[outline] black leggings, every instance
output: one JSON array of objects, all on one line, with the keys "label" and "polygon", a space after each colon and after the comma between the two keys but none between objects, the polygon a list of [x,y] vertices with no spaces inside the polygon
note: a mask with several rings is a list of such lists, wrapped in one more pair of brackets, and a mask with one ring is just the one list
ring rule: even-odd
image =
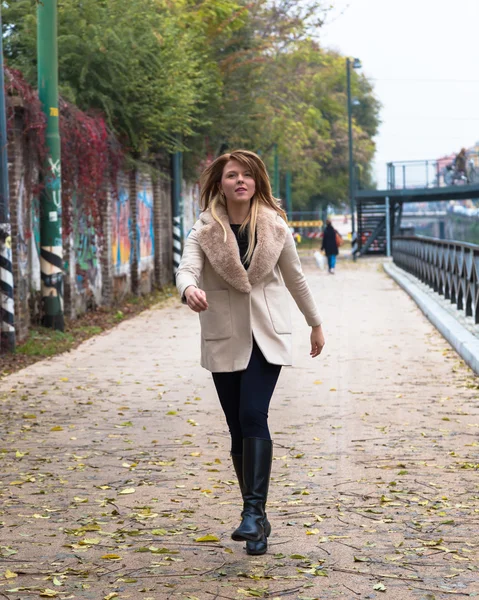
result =
[{"label": "black leggings", "polygon": [[271,439],[267,422],[269,405],[281,370],[281,366],[268,363],[253,338],[253,348],[251,357],[246,370],[231,372],[217,372],[212,374],[221,405],[224,412],[231,436],[231,454],[242,454],[243,438],[254,437],[266,439]]}]

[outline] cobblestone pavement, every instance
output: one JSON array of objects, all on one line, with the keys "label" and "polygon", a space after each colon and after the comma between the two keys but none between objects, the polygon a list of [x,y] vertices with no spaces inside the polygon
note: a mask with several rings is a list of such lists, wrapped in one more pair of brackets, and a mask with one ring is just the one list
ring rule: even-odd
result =
[{"label": "cobblestone pavement", "polygon": [[427,600],[479,596],[478,552],[479,510],[479,382],[401,290],[387,277],[376,260],[340,261],[335,277],[318,271],[309,258],[304,265],[325,319],[327,345],[320,359],[309,358],[309,330],[295,308],[295,367],[283,370],[269,415],[275,450],[268,514],[273,527],[268,555],[248,558],[242,545],[229,538],[239,519],[240,497],[228,456],[228,437],[209,373],[200,368],[198,317],[174,299],[167,308],[151,310],[87,342],[74,351],[34,365],[0,381],[0,597],[15,600],[40,597],[136,600],[249,598],[336,599],[374,598]]}]

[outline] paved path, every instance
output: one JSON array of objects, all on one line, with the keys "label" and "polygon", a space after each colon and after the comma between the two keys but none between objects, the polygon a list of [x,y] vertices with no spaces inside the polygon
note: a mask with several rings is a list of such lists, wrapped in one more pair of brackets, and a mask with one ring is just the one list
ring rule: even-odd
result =
[{"label": "paved path", "polygon": [[228,536],[239,521],[239,494],[228,458],[228,438],[209,374],[199,367],[198,318],[175,300],[166,308],[147,312],[86,343],[73,352],[38,364],[0,381],[0,598],[21,599],[36,597],[111,599],[243,599],[249,597],[308,599],[353,598],[425,599],[479,596],[478,549],[479,514],[478,443],[479,423],[479,381],[460,361],[409,298],[384,273],[379,262],[340,263],[336,277],[317,272],[311,260],[304,263],[326,321],[327,346],[320,360],[308,357],[308,329],[296,312],[295,367],[283,370],[269,418],[276,448],[268,512],[274,528],[268,555],[252,558]]}]

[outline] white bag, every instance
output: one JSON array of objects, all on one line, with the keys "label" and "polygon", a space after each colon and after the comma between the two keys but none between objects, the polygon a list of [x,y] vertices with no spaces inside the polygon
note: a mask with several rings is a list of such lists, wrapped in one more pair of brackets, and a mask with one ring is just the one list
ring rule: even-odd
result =
[{"label": "white bag", "polygon": [[318,251],[315,251],[313,255],[316,263],[317,267],[323,270],[326,268],[326,257]]}]

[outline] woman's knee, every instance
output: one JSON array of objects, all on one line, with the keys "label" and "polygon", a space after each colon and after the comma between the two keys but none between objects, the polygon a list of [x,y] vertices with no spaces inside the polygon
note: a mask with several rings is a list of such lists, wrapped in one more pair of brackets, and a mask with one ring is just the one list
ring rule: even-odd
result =
[{"label": "woman's knee", "polygon": [[253,407],[240,410],[240,421],[243,437],[264,437],[269,438],[268,421],[268,414],[258,410]]}]

